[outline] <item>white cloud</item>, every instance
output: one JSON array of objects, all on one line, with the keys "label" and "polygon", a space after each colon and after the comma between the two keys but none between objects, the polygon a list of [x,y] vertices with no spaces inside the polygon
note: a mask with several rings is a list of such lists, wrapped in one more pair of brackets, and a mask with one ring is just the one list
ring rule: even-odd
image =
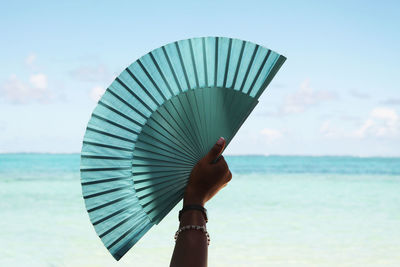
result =
[{"label": "white cloud", "polygon": [[282,109],[282,114],[287,114],[300,113],[306,111],[310,107],[318,104],[322,102],[329,101],[333,100],[337,98],[336,94],[330,91],[324,90],[320,90],[316,91],[311,88],[309,84],[309,80],[305,80],[301,85],[299,90],[292,94],[286,97],[284,105]]},{"label": "white cloud", "polygon": [[369,116],[364,122],[360,128],[353,132],[354,137],[363,138],[368,136],[383,137],[392,137],[397,136],[400,132],[400,122],[399,117],[395,110],[390,108],[382,107],[377,107],[371,111]]},{"label": "white cloud", "polygon": [[97,86],[93,88],[92,88],[89,94],[90,97],[93,101],[98,102],[104,93],[105,91],[105,89],[101,87]]},{"label": "white cloud", "polygon": [[29,83],[22,82],[14,73],[3,85],[0,89],[0,95],[1,95],[8,100],[14,103],[27,103],[37,101],[43,101],[48,99],[51,95],[47,87],[47,76],[43,74],[34,74],[29,77]]},{"label": "white cloud", "polygon": [[45,74],[41,74],[42,73],[38,74],[34,74],[30,76],[29,81],[32,86],[38,89],[45,90],[46,90],[47,86],[47,77]]},{"label": "white cloud", "polygon": [[36,60],[37,57],[36,54],[32,53],[25,59],[25,64],[28,66],[32,66]]},{"label": "white cloud", "polygon": [[282,137],[283,135],[281,131],[275,129],[265,128],[260,131],[261,135],[267,139],[264,139],[268,142],[271,142],[276,140]]}]

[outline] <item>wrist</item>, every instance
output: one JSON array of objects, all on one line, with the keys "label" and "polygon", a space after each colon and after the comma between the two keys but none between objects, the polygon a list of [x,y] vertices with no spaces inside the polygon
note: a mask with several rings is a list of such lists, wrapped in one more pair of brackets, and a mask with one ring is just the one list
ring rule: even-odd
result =
[{"label": "wrist", "polygon": [[204,207],[205,203],[206,202],[204,198],[195,193],[188,187],[184,195],[183,202],[183,206],[188,205],[200,205]]}]

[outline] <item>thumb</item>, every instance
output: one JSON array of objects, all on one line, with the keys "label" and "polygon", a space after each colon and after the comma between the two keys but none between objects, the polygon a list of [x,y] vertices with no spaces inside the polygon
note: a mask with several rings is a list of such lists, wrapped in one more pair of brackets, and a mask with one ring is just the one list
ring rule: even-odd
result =
[{"label": "thumb", "polygon": [[205,157],[206,161],[210,163],[215,161],[222,152],[225,146],[226,142],[224,138],[222,137],[220,137],[216,143],[207,154]]}]

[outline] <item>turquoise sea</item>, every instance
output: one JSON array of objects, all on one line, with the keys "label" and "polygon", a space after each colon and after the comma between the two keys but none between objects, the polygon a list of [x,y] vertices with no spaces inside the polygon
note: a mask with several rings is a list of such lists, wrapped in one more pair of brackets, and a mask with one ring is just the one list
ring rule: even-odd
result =
[{"label": "turquoise sea", "polygon": [[[208,229],[211,236],[209,251],[209,266],[364,266],[400,266],[400,158],[316,157],[290,156],[226,156],[228,163],[233,173],[233,181],[208,203],[209,217]],[[178,225],[177,213],[181,203],[157,226],[150,230],[118,264],[106,250],[89,222],[81,195],[79,167],[80,159],[79,154],[1,154],[0,159],[0,266],[168,266],[174,244],[173,237]]]}]

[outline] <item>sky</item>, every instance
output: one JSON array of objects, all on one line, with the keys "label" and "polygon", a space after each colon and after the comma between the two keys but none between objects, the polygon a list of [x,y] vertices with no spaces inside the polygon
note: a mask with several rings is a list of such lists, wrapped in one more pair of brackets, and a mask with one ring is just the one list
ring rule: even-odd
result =
[{"label": "sky", "polygon": [[209,36],[222,36],[243,39],[263,45],[287,57],[287,60],[261,98],[260,102],[226,150],[226,154],[392,156],[400,156],[400,1],[213,1],[118,1],[8,1],[1,4],[3,12],[0,18],[0,153],[34,152],[47,153],[79,153],[87,123],[99,97],[121,71],[147,52],[173,41],[194,37]]}]

